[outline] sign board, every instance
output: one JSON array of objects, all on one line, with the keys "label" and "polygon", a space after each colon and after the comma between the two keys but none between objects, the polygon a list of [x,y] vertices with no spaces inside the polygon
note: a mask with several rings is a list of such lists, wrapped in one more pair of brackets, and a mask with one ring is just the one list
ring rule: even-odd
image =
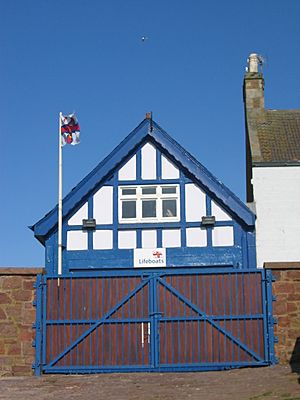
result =
[{"label": "sign board", "polygon": [[164,248],[158,248],[154,249],[134,249],[134,266],[135,268],[156,267],[166,267],[166,249]]}]

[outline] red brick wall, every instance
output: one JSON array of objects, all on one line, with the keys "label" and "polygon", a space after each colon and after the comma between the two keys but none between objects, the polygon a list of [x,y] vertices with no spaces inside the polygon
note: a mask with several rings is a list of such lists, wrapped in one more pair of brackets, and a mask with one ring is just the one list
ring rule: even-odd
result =
[{"label": "red brick wall", "polygon": [[33,375],[32,367],[35,357],[35,350],[32,346],[32,341],[35,336],[35,332],[32,328],[32,324],[36,321],[36,308],[32,305],[35,295],[35,291],[32,284],[36,281],[36,274],[44,272],[42,268],[0,268],[0,376],[19,375]]},{"label": "red brick wall", "polygon": [[278,342],[275,346],[276,355],[280,363],[300,363],[300,263],[265,263],[266,268],[272,269],[272,273],[276,279],[272,286],[273,294],[277,297],[277,301],[273,303],[273,314],[278,320],[278,324],[274,326],[275,330],[275,334],[278,338]]}]

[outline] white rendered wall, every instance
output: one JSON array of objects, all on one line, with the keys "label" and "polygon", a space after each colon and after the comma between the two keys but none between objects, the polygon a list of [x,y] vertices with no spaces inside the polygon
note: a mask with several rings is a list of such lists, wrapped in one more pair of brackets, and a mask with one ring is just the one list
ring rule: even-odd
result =
[{"label": "white rendered wall", "polygon": [[179,171],[177,167],[172,163],[164,156],[162,154],[161,160],[162,166],[161,164],[162,172],[162,179],[175,179],[179,178]]},{"label": "white rendered wall", "polygon": [[133,249],[137,247],[136,244],[136,231],[119,231],[118,234],[118,239],[119,249]]},{"label": "white rendered wall", "polygon": [[113,186],[104,186],[94,195],[93,218],[97,219],[96,220],[96,224],[113,224]]},{"label": "white rendered wall", "polygon": [[212,244],[214,247],[225,246],[233,246],[234,244],[234,234],[233,227],[225,226],[223,227],[214,227],[212,231]]},{"label": "white rendered wall", "polygon": [[193,227],[191,228],[187,228],[186,231],[186,241],[187,247],[206,247],[207,245],[207,233],[206,229],[202,229],[197,227]]},{"label": "white rendered wall", "polygon": [[136,178],[136,155],[134,155],[119,171],[119,180],[135,180]]},{"label": "white rendered wall", "polygon": [[189,222],[197,221],[201,221],[202,216],[206,216],[206,196],[204,192],[200,188],[194,184],[185,184],[185,191],[186,213],[186,221]]},{"label": "white rendered wall", "polygon": [[88,218],[88,203],[85,203],[68,221],[68,225],[82,225],[82,220]]},{"label": "white rendered wall", "polygon": [[88,248],[88,239],[87,232],[79,231],[68,231],[67,234],[67,250],[87,250]]},{"label": "white rendered wall", "polygon": [[142,248],[148,248],[152,249],[157,247],[157,234],[156,230],[142,230]]},{"label": "white rendered wall", "polygon": [[264,262],[273,262],[280,261],[285,262],[300,261],[300,167],[287,167],[257,167],[253,168],[253,176],[252,180],[254,193],[254,200],[256,204],[256,212],[257,216],[256,227],[257,249],[257,263],[258,267],[262,267]]},{"label": "white rendered wall", "polygon": [[93,232],[93,248],[94,250],[101,249],[99,250],[108,249],[112,249],[113,247],[113,231],[111,230],[99,230]]},{"label": "white rendered wall", "polygon": [[180,247],[181,247],[181,233],[180,229],[163,229],[162,232],[162,240],[163,248]]},{"label": "white rendered wall", "polygon": [[223,210],[212,200],[212,216],[215,216],[216,221],[227,221],[232,220],[230,216]]},{"label": "white rendered wall", "polygon": [[141,150],[141,171],[142,179],[156,179],[156,150],[154,146],[149,143],[146,143]]}]

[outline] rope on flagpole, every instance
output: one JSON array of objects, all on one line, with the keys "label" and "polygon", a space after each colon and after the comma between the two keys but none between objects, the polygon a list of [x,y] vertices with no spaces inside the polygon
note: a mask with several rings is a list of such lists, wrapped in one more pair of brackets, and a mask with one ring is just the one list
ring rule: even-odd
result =
[{"label": "rope on flagpole", "polygon": [[[59,153],[58,184],[58,271],[58,275],[62,275],[62,149],[61,136],[62,116],[62,112],[60,112],[59,115]],[[58,280],[58,287],[59,285],[59,278]]]}]

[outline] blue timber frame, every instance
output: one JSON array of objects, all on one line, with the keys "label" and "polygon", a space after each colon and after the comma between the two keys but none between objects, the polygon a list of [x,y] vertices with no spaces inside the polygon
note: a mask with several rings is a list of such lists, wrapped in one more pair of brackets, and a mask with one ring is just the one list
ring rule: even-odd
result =
[{"label": "blue timber frame", "polygon": [[[197,266],[201,267],[216,266],[241,269],[256,268],[256,263],[254,214],[228,189],[174,140],[155,122],[145,119],[127,138],[66,196],[63,202],[63,245],[66,249],[68,231],[82,231],[82,225],[68,226],[68,219],[73,216],[84,203],[88,202],[88,219],[93,217],[93,196],[102,186],[113,186],[113,223],[108,225],[97,225],[96,230],[113,230],[113,248],[109,250],[93,250],[93,232],[88,230],[88,249],[77,251],[63,251],[63,272],[90,270],[108,268],[133,268],[133,250],[118,249],[118,230],[137,230],[137,248],[141,247],[141,241],[142,229],[157,229],[157,247],[162,247],[162,229],[181,229],[181,248],[167,248],[167,265],[175,267],[186,266]],[[171,223],[155,223],[123,224],[118,222],[118,185],[144,185],[146,184],[180,184],[180,207],[181,221]],[[212,227],[205,227],[207,234],[207,247],[199,248],[186,247],[186,228],[199,227],[203,228],[201,222],[186,222],[185,217],[185,185],[189,183],[196,183],[206,194],[206,203],[207,215],[211,215],[211,207],[212,201],[216,201],[231,217],[232,221],[216,221],[214,227],[232,226],[234,230],[234,246],[217,248],[212,246]],[[36,236],[46,248],[45,261],[47,273],[55,273],[57,266],[57,206],[31,228]],[[156,147],[157,179],[151,180],[141,180],[141,149],[145,143],[151,143]],[[124,181],[118,181],[118,171],[135,153],[137,158],[137,169],[136,180]],[[178,179],[161,179],[161,158],[163,154],[181,171]]]},{"label": "blue timber frame", "polygon": [[[36,361],[34,366],[36,375],[43,373],[88,373],[132,371],[198,371],[269,365],[277,362],[274,353],[274,320],[272,316],[272,274],[269,270],[257,269],[245,271],[222,269],[177,268],[179,269],[112,270],[61,275],[39,275],[37,279],[37,297],[38,303],[36,327]],[[138,339],[141,326],[149,327],[148,335],[141,346]],[[128,332],[128,326],[131,326],[131,339]],[[116,298],[113,302],[109,297]],[[93,304],[93,294],[96,300]],[[173,335],[169,333],[171,327]],[[127,335],[123,336],[127,328]]]}]

